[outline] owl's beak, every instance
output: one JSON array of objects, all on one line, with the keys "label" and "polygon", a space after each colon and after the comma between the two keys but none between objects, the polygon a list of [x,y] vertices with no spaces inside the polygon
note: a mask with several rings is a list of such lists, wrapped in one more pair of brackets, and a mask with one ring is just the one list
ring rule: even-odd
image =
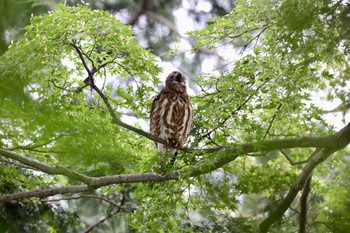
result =
[{"label": "owl's beak", "polygon": [[183,86],[186,86],[186,83],[185,82],[181,82],[175,81],[175,83],[177,83]]}]

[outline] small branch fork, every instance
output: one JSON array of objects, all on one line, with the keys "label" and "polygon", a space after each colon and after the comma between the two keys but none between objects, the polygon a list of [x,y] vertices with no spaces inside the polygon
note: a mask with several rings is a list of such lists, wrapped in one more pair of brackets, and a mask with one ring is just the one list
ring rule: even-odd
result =
[{"label": "small branch fork", "polygon": [[240,53],[242,55],[249,45],[250,44],[255,40],[256,40],[255,47],[256,45],[257,44],[260,37],[268,28],[269,27],[268,25],[264,25],[261,31],[255,36],[244,45],[241,50]]}]

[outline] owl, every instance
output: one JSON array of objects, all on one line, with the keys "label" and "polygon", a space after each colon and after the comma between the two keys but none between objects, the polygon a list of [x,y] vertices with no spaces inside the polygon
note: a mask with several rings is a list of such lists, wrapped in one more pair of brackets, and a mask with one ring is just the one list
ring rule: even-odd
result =
[{"label": "owl", "polygon": [[184,75],[178,71],[174,71],[168,75],[165,82],[165,86],[161,91],[154,99],[152,105],[150,121],[150,130],[151,134],[168,142],[172,146],[167,146],[155,141],[158,152],[169,153],[173,155],[171,162],[173,164],[176,158],[178,149],[184,145],[188,137],[193,125],[193,112],[189,97],[186,91],[186,80]]}]

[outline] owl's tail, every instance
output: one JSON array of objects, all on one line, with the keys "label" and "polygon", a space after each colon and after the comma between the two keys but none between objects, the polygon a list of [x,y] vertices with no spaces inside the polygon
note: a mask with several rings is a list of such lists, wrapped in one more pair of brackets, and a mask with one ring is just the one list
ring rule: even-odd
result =
[{"label": "owl's tail", "polygon": [[174,165],[178,153],[178,149],[176,148],[171,148],[164,145],[160,143],[157,143],[157,148],[158,152],[165,153],[167,153],[173,155],[172,159],[171,160],[171,165]]}]

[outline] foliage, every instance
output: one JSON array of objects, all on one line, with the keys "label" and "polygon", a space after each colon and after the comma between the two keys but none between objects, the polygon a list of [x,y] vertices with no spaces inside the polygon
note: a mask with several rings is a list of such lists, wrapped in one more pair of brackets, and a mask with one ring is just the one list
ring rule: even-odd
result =
[{"label": "foliage", "polygon": [[42,3],[35,0],[19,0],[15,1],[7,0],[2,0],[0,3],[0,55],[4,53],[7,49],[8,45],[9,45],[11,40],[13,41],[18,39],[22,35],[23,31],[22,28],[29,23],[31,15],[37,15],[42,13],[46,13],[49,9],[46,5]]},{"label": "foliage", "polygon": [[[139,47],[132,35],[131,29],[115,19],[106,12],[90,10],[86,7],[69,8],[60,4],[54,13],[33,18],[30,26],[26,27],[26,35],[17,43],[12,45],[9,51],[2,58],[1,75],[1,146],[16,151],[23,151],[32,157],[43,162],[68,166],[77,170],[94,175],[103,175],[124,172],[136,166],[138,156],[146,156],[141,148],[135,147],[137,140],[140,147],[146,141],[136,135],[132,136],[134,142],[130,142],[130,132],[114,126],[109,115],[101,101],[91,90],[83,89],[87,74],[77,49],[79,49],[87,66],[96,70],[96,84],[103,88],[104,92],[118,109],[131,109],[141,117],[147,115],[151,96],[152,85],[159,83],[156,75],[159,71],[154,58],[149,52]],[[20,187],[10,177],[22,177],[20,171],[2,165],[3,180],[12,182],[11,187]],[[36,181],[38,177],[29,171],[30,176],[23,181],[26,185],[25,189],[33,189],[48,181],[47,177],[42,183]],[[120,80],[117,84],[112,84],[116,74]],[[7,189],[2,193],[8,193],[16,191]],[[67,183],[66,179],[62,179],[61,183]]]},{"label": "foliage", "polygon": [[[223,17],[211,19],[207,28],[190,33],[198,41],[197,49],[225,50],[231,53],[238,52],[239,56],[230,56],[225,66],[220,69],[220,73],[202,74],[195,81],[200,90],[192,99],[195,115],[195,126],[188,146],[194,150],[181,151],[176,165],[165,173],[154,176],[152,170],[156,165],[158,156],[152,142],[146,138],[147,134],[121,122],[130,111],[143,126],[148,115],[154,87],[160,83],[158,77],[160,70],[155,56],[138,45],[131,29],[106,12],[82,6],[70,7],[60,3],[53,13],[34,17],[26,28],[24,36],[1,57],[0,70],[0,122],[0,148],[22,156],[26,161],[7,158],[0,150],[1,197],[33,190],[47,190],[55,186],[66,188],[86,184],[94,178],[125,178],[116,185],[91,186],[83,195],[61,192],[57,203],[48,196],[3,204],[0,208],[0,225],[16,231],[78,231],[92,228],[98,232],[105,232],[112,229],[128,232],[257,232],[258,225],[279,207],[298,179],[313,165],[317,166],[313,173],[312,194],[309,204],[308,227],[310,232],[327,231],[341,232],[348,224],[348,149],[343,150],[336,142],[331,149],[337,152],[319,165],[311,161],[316,153],[330,148],[328,142],[342,136],[323,138],[335,133],[335,128],[324,119],[328,113],[313,102],[315,93],[324,92],[329,100],[339,99],[346,103],[348,93],[349,61],[349,29],[348,18],[349,4],[325,0],[313,1],[285,0],[287,1],[237,1],[234,9]],[[277,223],[270,228],[271,232],[296,232],[299,203],[295,200]],[[47,175],[35,162],[39,162],[64,172]],[[314,145],[306,144],[308,138],[321,143]],[[296,138],[298,143],[292,146],[287,143]],[[26,226],[20,223],[30,218],[31,222]],[[140,179],[137,184],[131,179],[137,175]],[[79,222],[72,219],[79,214]],[[160,45],[157,40],[151,47]],[[32,224],[41,221],[37,228]],[[348,115],[344,110],[343,121]]]},{"label": "foliage", "polygon": [[[67,8],[62,5],[52,14],[35,18],[27,29],[26,37],[11,47],[11,51],[5,55],[3,69],[2,95],[3,101],[2,105],[3,137],[9,139],[1,142],[7,147],[19,148],[29,144],[31,148],[45,144],[45,148],[48,152],[61,153],[59,160],[77,160],[70,162],[92,162],[96,153],[101,153],[108,160],[108,155],[116,154],[112,151],[117,148],[127,151],[132,148],[118,139],[129,133],[115,128],[111,123],[110,117],[93,93],[88,97],[77,89],[83,85],[85,68],[74,47],[79,48],[82,52],[86,63],[96,68],[101,67],[97,75],[106,75],[98,81],[108,96],[116,96],[111,100],[120,108],[133,109],[135,113],[142,115],[147,114],[148,109],[144,102],[151,89],[150,82],[157,83],[155,75],[159,70],[154,64],[154,58],[146,51],[140,48],[132,37],[131,30],[106,13],[99,11],[91,11],[84,7],[76,8]],[[116,75],[122,79],[121,84],[115,86],[116,92],[110,88],[111,74]],[[134,84],[123,78],[131,75],[134,79]],[[114,136],[106,137],[106,131]],[[21,112],[13,117],[15,111]],[[123,82],[128,86],[124,90]],[[123,165],[123,158],[118,162]],[[56,141],[50,145],[50,140]],[[87,141],[93,142],[87,145]],[[13,82],[16,86],[9,84]]]},{"label": "foliage", "polygon": [[[218,144],[229,141],[235,142],[240,139],[261,140],[270,135],[274,137],[282,135],[298,135],[310,132],[317,134],[324,131],[326,124],[322,118],[324,111],[309,102],[315,90],[328,92],[328,98],[336,98],[335,89],[329,87],[340,87],[346,85],[348,72],[347,61],[348,57],[343,46],[347,41],[340,28],[334,26],[338,16],[327,17],[334,11],[337,6],[329,5],[328,1],[320,1],[316,3],[295,1],[285,1],[281,4],[273,1],[255,2],[242,1],[237,5],[236,9],[224,17],[212,20],[212,24],[208,28],[193,33],[205,46],[218,47],[222,43],[232,43],[250,50],[248,55],[235,62],[225,75],[218,77],[206,77],[198,81],[203,88],[202,97],[194,99],[198,102],[198,114],[206,123],[202,130],[216,128],[220,131],[210,137]],[[212,116],[213,106],[218,114]],[[339,11],[346,10],[341,4]],[[213,101],[222,103],[214,106]],[[269,119],[273,119],[272,125]],[[317,44],[317,54],[315,51]],[[207,132],[198,132],[203,134]]]}]

